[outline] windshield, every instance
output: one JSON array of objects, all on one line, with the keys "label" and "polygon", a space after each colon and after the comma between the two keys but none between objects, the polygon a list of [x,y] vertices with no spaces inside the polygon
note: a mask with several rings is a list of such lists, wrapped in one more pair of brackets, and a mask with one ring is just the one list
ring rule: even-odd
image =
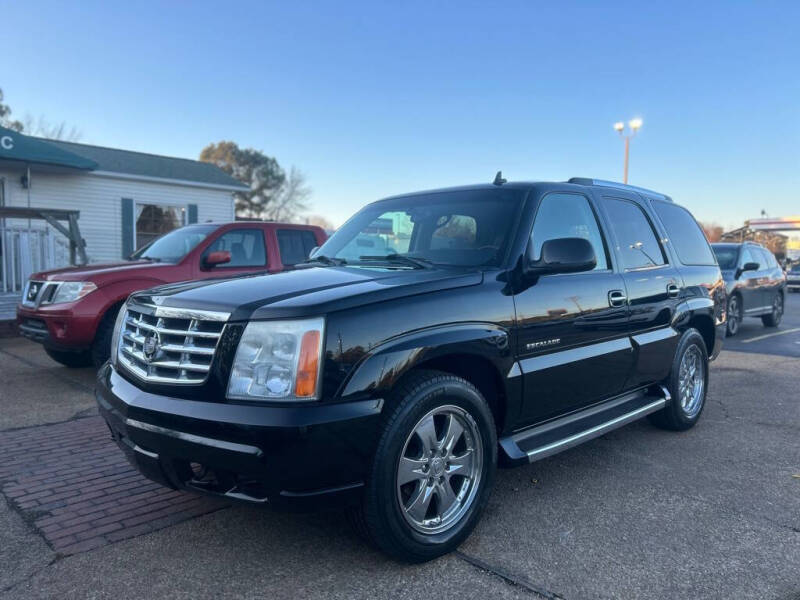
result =
[{"label": "windshield", "polygon": [[137,260],[144,259],[162,262],[177,263],[200,243],[213,231],[217,229],[218,225],[190,225],[172,231],[154,240],[131,255],[129,260]]},{"label": "windshield", "polygon": [[721,270],[731,270],[736,268],[738,259],[739,249],[737,246],[712,246],[713,250],[715,254]]},{"label": "windshield", "polygon": [[791,273],[796,274],[800,274],[800,264],[795,264],[797,265],[792,266],[790,270]]},{"label": "windshield", "polygon": [[464,190],[407,196],[378,202],[367,206],[350,219],[315,253],[315,257],[324,257],[362,266],[401,268],[423,268],[428,264],[448,266],[496,266],[502,263],[519,214],[523,193],[520,189]]}]

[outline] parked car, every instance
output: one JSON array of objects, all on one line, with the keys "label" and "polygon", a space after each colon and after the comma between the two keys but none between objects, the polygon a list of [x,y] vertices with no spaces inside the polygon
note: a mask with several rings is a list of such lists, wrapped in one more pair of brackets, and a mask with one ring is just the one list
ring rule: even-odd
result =
[{"label": "parked car", "polygon": [[258,272],[274,273],[288,269],[305,260],[312,249],[328,239],[320,227],[269,222],[235,222],[224,224],[198,224],[182,227],[160,237],[138,250],[126,261],[66,268],[37,273],[31,276],[24,289],[21,303],[17,306],[17,322],[21,335],[43,344],[48,356],[67,367],[94,365],[99,367],[109,356],[113,326],[120,307],[130,293],[162,284],[190,280],[227,277]]},{"label": "parked car", "polygon": [[786,278],[775,257],[768,249],[754,242],[742,243],[716,243],[712,246],[723,274],[728,295],[727,320],[727,335],[731,336],[736,335],[744,317],[760,317],[765,327],[778,327],[784,313]]},{"label": "parked car", "polygon": [[789,292],[793,292],[800,291],[800,263],[797,263],[789,269],[786,275],[786,287]]},{"label": "parked car", "polygon": [[402,560],[424,561],[453,550],[469,535],[487,502],[498,464],[519,465],[535,461],[648,415],[657,426],[680,431],[694,426],[703,411],[708,383],[708,361],[718,355],[724,335],[725,285],[712,252],[692,214],[660,193],[582,178],[565,183],[504,183],[498,176],[497,185],[469,186],[393,197],[368,205],[341,227],[312,257],[306,267],[272,276],[166,286],[131,295],[115,326],[112,360],[98,372],[96,399],[117,443],[141,473],[164,485],[261,505],[345,506],[357,529],[386,552]]}]

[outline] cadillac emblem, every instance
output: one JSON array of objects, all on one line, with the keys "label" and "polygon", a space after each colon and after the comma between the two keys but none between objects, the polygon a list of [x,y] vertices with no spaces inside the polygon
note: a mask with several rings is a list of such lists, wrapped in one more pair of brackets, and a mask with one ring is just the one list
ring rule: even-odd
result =
[{"label": "cadillac emblem", "polygon": [[143,343],[143,353],[145,358],[148,362],[153,360],[158,352],[160,347],[160,338],[158,332],[153,332],[146,337]]}]

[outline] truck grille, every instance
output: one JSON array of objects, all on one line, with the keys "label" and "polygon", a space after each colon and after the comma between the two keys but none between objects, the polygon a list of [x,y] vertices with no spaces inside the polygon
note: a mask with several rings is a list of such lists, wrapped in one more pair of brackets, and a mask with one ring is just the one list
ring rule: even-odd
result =
[{"label": "truck grille", "polygon": [[207,378],[214,356],[217,344],[230,313],[144,305],[129,305],[124,316],[119,335],[118,360],[130,373],[143,380],[156,383],[193,384],[203,383]]}]

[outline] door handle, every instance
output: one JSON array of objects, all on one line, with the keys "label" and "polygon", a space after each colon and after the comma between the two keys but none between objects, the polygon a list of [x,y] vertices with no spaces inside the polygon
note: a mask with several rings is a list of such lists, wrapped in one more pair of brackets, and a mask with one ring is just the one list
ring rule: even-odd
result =
[{"label": "door handle", "polygon": [[612,290],[608,292],[608,299],[610,307],[617,307],[624,306],[627,299],[626,295],[623,291],[619,290]]},{"label": "door handle", "polygon": [[677,298],[679,295],[680,291],[679,287],[675,284],[671,283],[667,285],[667,293],[669,298]]}]

